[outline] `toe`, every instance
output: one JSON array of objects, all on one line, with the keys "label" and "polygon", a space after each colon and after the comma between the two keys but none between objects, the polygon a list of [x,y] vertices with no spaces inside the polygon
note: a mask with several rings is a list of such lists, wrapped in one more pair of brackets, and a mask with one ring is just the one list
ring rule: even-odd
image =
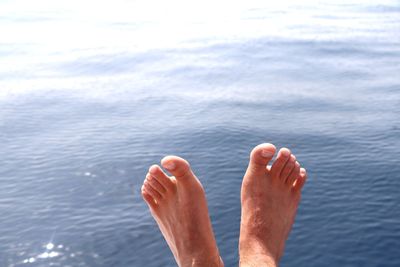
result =
[{"label": "toe", "polygon": [[280,179],[284,182],[286,182],[287,179],[291,173],[295,166],[295,160],[296,162],[294,155],[291,155],[289,160],[287,162],[282,170],[281,174],[280,175]]},{"label": "toe", "polygon": [[294,185],[293,188],[294,191],[300,191],[304,185],[306,181],[307,177],[307,173],[305,169],[304,168],[300,168],[300,174],[296,180]]},{"label": "toe", "polygon": [[290,150],[286,148],[282,148],[279,152],[277,157],[271,168],[271,169],[270,173],[271,177],[276,178],[280,177],[280,175],[287,162],[290,158],[291,153]]},{"label": "toe", "polygon": [[154,209],[158,206],[157,205],[155,201],[149,193],[148,193],[144,187],[143,185],[141,189],[141,194],[144,200],[148,205],[150,208]]},{"label": "toe", "polygon": [[168,191],[170,191],[174,189],[174,183],[171,179],[171,178],[167,176],[161,168],[157,165],[152,165],[149,170],[150,175]]},{"label": "toe", "polygon": [[266,170],[267,165],[269,162],[273,157],[276,151],[276,149],[274,145],[269,143],[264,143],[255,147],[251,152],[250,156],[250,160],[248,168],[248,171],[255,172],[265,172]]},{"label": "toe", "polygon": [[192,171],[188,162],[182,158],[175,156],[168,156],[164,158],[163,158],[161,162],[161,165],[173,175],[174,175],[177,180],[186,179],[192,178],[194,175]]},{"label": "toe", "polygon": [[293,184],[298,177],[299,177],[300,173],[300,166],[299,162],[295,161],[295,165],[292,171],[289,176],[288,176],[286,180],[286,184],[290,186],[293,186]]},{"label": "toe", "polygon": [[162,198],[161,194],[156,191],[158,190],[156,190],[151,186],[149,182],[145,181],[144,186],[145,191],[157,202],[159,202]]},{"label": "toe", "polygon": [[148,173],[146,176],[146,179],[148,183],[152,186],[152,188],[156,190],[161,196],[166,193],[167,190],[154,178]]}]

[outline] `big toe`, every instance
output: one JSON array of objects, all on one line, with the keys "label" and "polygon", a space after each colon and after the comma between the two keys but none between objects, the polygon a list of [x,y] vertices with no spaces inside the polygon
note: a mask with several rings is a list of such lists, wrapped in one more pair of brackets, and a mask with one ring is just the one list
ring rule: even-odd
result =
[{"label": "big toe", "polygon": [[248,171],[255,172],[265,172],[266,170],[267,165],[269,162],[273,157],[276,151],[276,147],[272,144],[268,143],[264,143],[255,147],[251,152],[250,156],[250,160],[248,168]]},{"label": "big toe", "polygon": [[161,165],[173,175],[174,175],[177,180],[186,179],[192,178],[194,175],[191,169],[189,164],[185,159],[175,156],[165,156],[161,161]]}]

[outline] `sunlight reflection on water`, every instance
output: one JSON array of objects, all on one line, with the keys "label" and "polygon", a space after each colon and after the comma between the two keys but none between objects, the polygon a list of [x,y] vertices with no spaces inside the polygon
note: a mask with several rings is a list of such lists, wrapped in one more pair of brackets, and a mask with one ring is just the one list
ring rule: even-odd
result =
[{"label": "sunlight reflection on water", "polygon": [[[55,244],[49,243],[45,246],[46,250],[46,251],[40,254],[35,257],[31,257],[23,260],[22,262],[25,263],[33,263],[37,261],[37,260],[51,258],[57,257],[63,255],[62,253],[55,251],[53,251],[54,245]],[[58,249],[62,249],[64,247],[61,244],[57,246]]]}]

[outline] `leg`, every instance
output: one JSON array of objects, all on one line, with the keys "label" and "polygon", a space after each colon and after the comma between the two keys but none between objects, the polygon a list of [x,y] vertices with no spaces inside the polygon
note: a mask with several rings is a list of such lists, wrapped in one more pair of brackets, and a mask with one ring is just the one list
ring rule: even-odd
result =
[{"label": "leg", "polygon": [[301,189],[305,183],[306,175],[305,169],[301,168],[295,157],[288,149],[284,148],[279,151],[277,158],[271,167],[267,167],[268,162],[272,159],[277,149],[271,144],[261,144],[253,149],[250,156],[250,162],[242,183],[241,200],[242,212],[239,245],[240,263],[240,267],[257,267],[266,266],[270,267],[277,266],[280,258],[283,254],[285,242],[293,225],[298,205],[300,201]]},{"label": "leg", "polygon": [[167,176],[159,166],[155,165],[151,166],[144,182],[142,189],[142,195],[159,227],[174,256],[177,263],[180,267],[215,267],[222,267],[223,263],[220,257],[210,221],[205,193],[200,182],[193,173],[187,161],[181,158],[173,156],[167,156],[161,162],[162,166],[174,176]]}]

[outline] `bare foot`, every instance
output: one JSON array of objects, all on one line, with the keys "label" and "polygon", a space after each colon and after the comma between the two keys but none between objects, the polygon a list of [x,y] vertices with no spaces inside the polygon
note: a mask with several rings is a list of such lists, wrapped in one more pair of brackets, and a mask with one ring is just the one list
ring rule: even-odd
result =
[{"label": "bare foot", "polygon": [[222,267],[223,263],[220,257],[213,232],[209,216],[206,198],[204,190],[200,182],[193,173],[187,161],[181,158],[174,156],[168,156],[161,161],[161,165],[173,175],[172,177],[166,175],[158,165],[151,166],[142,187],[142,195],[159,227],[173,254],[177,263],[181,267],[190,267],[194,266],[205,267]]},{"label": "bare foot", "polygon": [[305,169],[301,168],[294,155],[292,155],[289,149],[283,148],[279,151],[277,158],[271,167],[267,166],[268,162],[272,159],[276,149],[274,145],[268,143],[259,145],[252,150],[250,157],[250,162],[242,183],[241,196],[242,213],[239,244],[240,266],[245,267],[277,266],[280,259],[283,254],[285,244],[294,221],[298,205],[300,201],[301,191],[306,179],[306,173]]}]

